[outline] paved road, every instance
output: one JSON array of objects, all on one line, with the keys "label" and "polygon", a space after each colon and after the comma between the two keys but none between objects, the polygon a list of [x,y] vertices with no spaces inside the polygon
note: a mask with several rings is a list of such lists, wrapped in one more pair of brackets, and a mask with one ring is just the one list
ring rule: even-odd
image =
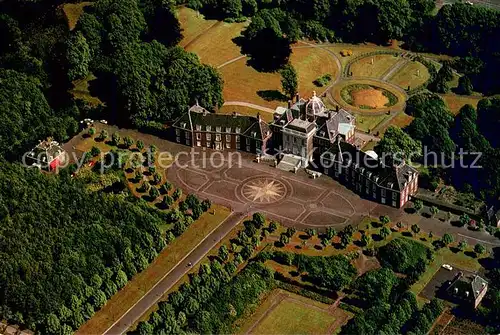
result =
[{"label": "paved road", "polygon": [[148,309],[158,302],[159,299],[183,276],[192,268],[188,263],[196,264],[212,249],[246,216],[246,213],[238,212],[234,212],[229,216],[223,222],[169,272],[148,292],[118,320],[107,330],[103,333],[106,335],[117,335],[125,333]]}]

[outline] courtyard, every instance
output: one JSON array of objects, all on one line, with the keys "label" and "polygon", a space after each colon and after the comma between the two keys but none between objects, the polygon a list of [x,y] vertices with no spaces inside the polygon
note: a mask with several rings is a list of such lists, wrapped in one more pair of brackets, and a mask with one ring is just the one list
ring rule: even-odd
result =
[{"label": "courtyard", "polygon": [[296,174],[275,168],[266,163],[257,163],[253,161],[254,156],[242,153],[240,161],[230,160],[233,156],[226,152],[220,154],[218,159],[211,160],[211,164],[207,164],[208,160],[201,158],[197,160],[181,159],[168,170],[169,179],[189,193],[194,193],[203,198],[209,198],[215,203],[219,203],[230,208],[234,211],[250,213],[258,211],[287,225],[292,225],[298,228],[313,227],[343,226],[359,222],[362,217],[370,214],[377,204],[363,199],[325,175],[315,180],[304,171],[300,171]]}]

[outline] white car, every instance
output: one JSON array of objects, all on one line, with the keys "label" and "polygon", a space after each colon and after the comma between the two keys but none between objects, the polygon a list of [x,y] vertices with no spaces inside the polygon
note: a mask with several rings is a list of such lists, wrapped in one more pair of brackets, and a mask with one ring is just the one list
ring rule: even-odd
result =
[{"label": "white car", "polygon": [[442,267],[443,268],[447,270],[452,271],[453,269],[454,268],[450,265],[448,264],[443,264]]}]

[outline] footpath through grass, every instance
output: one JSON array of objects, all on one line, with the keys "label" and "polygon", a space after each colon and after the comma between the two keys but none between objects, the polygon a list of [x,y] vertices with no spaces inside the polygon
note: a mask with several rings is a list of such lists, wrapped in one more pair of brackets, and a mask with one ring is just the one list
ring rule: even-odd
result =
[{"label": "footpath through grass", "polygon": [[146,269],[132,278],[123,289],[118,292],[108,301],[104,307],[100,310],[86,323],[78,330],[77,334],[85,335],[90,334],[101,334],[106,330],[147,292],[185,256],[225,219],[229,216],[230,210],[221,206],[213,205],[211,209],[205,213],[186,230],[181,236],[177,238],[158,255],[155,261]]}]

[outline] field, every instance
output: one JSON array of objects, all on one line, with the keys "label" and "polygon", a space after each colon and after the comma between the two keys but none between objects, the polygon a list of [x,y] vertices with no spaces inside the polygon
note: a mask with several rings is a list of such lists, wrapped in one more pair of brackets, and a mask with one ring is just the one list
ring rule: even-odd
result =
[{"label": "field", "polygon": [[[351,65],[350,70],[353,76],[380,78],[385,73],[401,59],[393,55],[387,54],[378,55],[370,56],[363,58],[357,61]],[[373,58],[373,64],[371,63]]]},{"label": "field", "polygon": [[[225,83],[223,92],[225,101],[238,101],[247,102],[274,109],[278,106],[282,105],[286,105],[287,97],[280,92],[281,88],[280,75],[277,73],[269,73],[259,72],[246,64],[247,58],[242,58],[219,69],[221,73]],[[297,71],[299,79],[299,93],[304,97],[311,96],[312,92],[317,89],[313,82],[319,77],[328,73],[334,76],[338,73],[338,69],[332,57],[324,50],[316,48],[300,48],[293,51],[291,61]]]},{"label": "field", "polygon": [[72,83],[74,88],[70,91],[74,98],[84,100],[92,106],[96,106],[102,104],[99,98],[92,96],[89,90],[89,83],[97,78],[92,74],[88,74],[87,78],[76,80]]},{"label": "field", "polygon": [[390,117],[390,116],[386,114],[376,115],[370,115],[358,114],[354,113],[356,117],[356,128],[364,132],[370,132],[379,125],[383,122]]},{"label": "field", "polygon": [[332,333],[346,321],[349,317],[347,313],[338,308],[331,308],[331,306],[288,292],[281,290],[276,290],[271,293],[257,309],[253,316],[248,319],[240,330],[239,334],[323,334]]},{"label": "field", "polygon": [[[218,67],[225,83],[223,92],[225,101],[241,101],[255,104],[273,109],[280,105],[286,104],[287,98],[281,92],[280,74],[276,73],[266,73],[260,72],[247,65],[247,58],[241,55],[239,47],[232,40],[238,36],[248,23],[228,23],[206,20],[193,10],[181,7],[178,11],[178,15],[183,31],[184,37],[181,44],[186,50],[196,53],[200,58],[202,62]],[[318,89],[313,82],[318,78],[326,74],[330,74],[335,78],[339,71],[334,59],[326,50],[297,44],[294,48],[290,60],[297,71],[299,78],[299,91],[302,96],[310,96],[314,90]]]},{"label": "field", "polygon": [[80,17],[83,12],[85,7],[92,5],[92,2],[82,2],[78,3],[70,3],[64,4],[62,5],[62,9],[66,18],[68,25],[69,30],[73,30],[75,28],[78,21]]},{"label": "field", "polygon": [[[332,46],[328,46],[327,49],[331,50],[337,55],[340,60],[343,67],[344,67],[353,59],[363,54],[380,51],[386,51],[388,50],[393,51],[397,51],[397,48],[391,48],[380,46],[370,43],[364,44],[340,44]],[[352,56],[343,56],[339,53],[344,50],[348,50],[352,51]]]},{"label": "field", "polygon": [[[389,79],[389,83],[390,82],[397,85],[405,89],[409,86],[411,90],[412,89],[416,88],[425,83],[429,78],[429,73],[426,67],[422,64],[414,61],[410,61],[400,69]],[[418,73],[416,72],[421,71]]]},{"label": "field", "polygon": [[452,94],[443,94],[439,96],[441,96],[448,106],[453,114],[456,115],[460,112],[459,111],[464,105],[469,104],[475,107],[477,107],[478,102],[483,98],[480,96],[464,96]]}]

